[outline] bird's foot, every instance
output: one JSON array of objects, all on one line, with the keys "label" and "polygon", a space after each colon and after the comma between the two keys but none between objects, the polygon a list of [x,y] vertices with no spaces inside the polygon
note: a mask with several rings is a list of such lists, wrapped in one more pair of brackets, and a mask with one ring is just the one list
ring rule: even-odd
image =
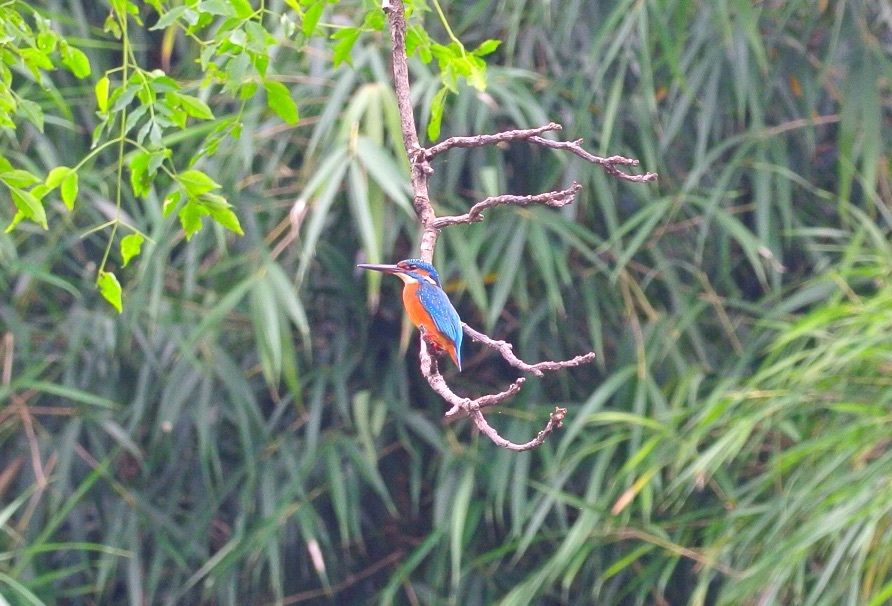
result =
[{"label": "bird's foot", "polygon": [[426,332],[422,326],[420,332],[421,330],[422,337],[427,345],[428,349],[432,356],[436,358],[441,357],[448,354],[448,352],[431,338]]}]

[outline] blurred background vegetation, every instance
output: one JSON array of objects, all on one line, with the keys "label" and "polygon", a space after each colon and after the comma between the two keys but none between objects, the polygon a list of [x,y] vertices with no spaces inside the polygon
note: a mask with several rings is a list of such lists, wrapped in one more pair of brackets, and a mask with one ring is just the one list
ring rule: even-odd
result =
[{"label": "blurred background vegetation", "polygon": [[[483,223],[446,229],[434,260],[464,321],[510,341],[528,362],[597,351],[595,365],[529,381],[519,396],[488,416],[503,435],[518,442],[533,437],[556,404],[569,408],[566,425],[535,452],[501,451],[463,421],[442,425],[443,406],[419,375],[415,343],[402,319],[398,281],[357,274],[354,263],[398,260],[416,253],[417,235],[388,70],[386,37],[373,30],[357,36],[349,64],[334,66],[338,28],[362,23],[376,3],[318,3],[319,27],[307,38],[291,4],[268,0],[263,24],[274,36],[270,64],[301,110],[296,126],[270,110],[273,89],[239,97],[204,79],[198,40],[212,37],[217,20],[193,38],[174,25],[151,30],[159,15],[141,2],[128,30],[134,61],[147,70],[160,69],[213,110],[214,118],[163,133],[175,167],[195,166],[217,181],[240,221],[243,237],[209,222],[187,242],[178,217],[162,214],[163,183],[134,198],[125,169],[120,213],[148,236],[140,255],[123,269],[114,253],[106,265],[125,287],[121,316],[95,291],[94,282],[112,231],[91,231],[115,216],[118,151],[110,147],[81,168],[74,211],[47,197],[48,231],[26,221],[0,237],[0,523],[0,604],[761,604],[882,605],[892,601],[892,163],[892,10],[886,0],[729,0],[444,1],[445,18],[469,49],[490,38],[504,41],[488,61],[486,93],[466,88],[447,100],[443,137],[562,122],[564,139],[582,138],[593,153],[635,156],[661,179],[649,185],[618,182],[575,158],[517,143],[500,149],[453,151],[434,162],[433,193],[440,213],[458,213],[489,193],[537,193],[580,181],[579,201],[563,210],[498,208]],[[2,155],[14,166],[44,176],[57,165],[74,166],[88,153],[97,118],[94,87],[105,71],[121,65],[121,42],[101,28],[111,6],[82,0],[29,2],[89,58],[93,73],[81,80],[59,69],[38,85],[28,70],[13,67],[12,89],[44,110],[43,131],[20,117],[2,133]],[[447,378],[459,392],[474,395],[501,388],[515,375],[489,352],[467,344],[465,372]],[[421,125],[440,85],[435,64],[410,65]],[[434,39],[449,41],[434,12],[415,10]],[[3,226],[14,218],[11,202],[0,205]],[[239,138],[221,135],[240,123]],[[216,141],[216,154],[195,154]]]}]

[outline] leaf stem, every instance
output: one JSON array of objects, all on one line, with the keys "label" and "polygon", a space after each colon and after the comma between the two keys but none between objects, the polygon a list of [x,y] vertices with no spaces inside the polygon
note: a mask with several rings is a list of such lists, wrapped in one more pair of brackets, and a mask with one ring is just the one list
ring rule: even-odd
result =
[{"label": "leaf stem", "polygon": [[463,56],[465,56],[465,50],[463,45],[454,33],[451,28],[439,3],[438,0],[432,0],[432,2],[444,28],[450,40],[458,46]]},{"label": "leaf stem", "polygon": [[[127,108],[123,107],[120,113],[120,133],[117,140],[118,150],[115,203],[116,209],[114,218],[111,222],[111,234],[105,248],[96,279],[97,286],[99,285],[99,281],[105,270],[115,238],[120,219],[120,214],[122,202],[124,153],[126,142],[126,130]],[[130,46],[128,34],[128,19],[126,14],[119,11],[118,16],[121,27],[121,38],[123,47],[121,72],[123,82],[128,82],[128,68],[132,50]]]}]

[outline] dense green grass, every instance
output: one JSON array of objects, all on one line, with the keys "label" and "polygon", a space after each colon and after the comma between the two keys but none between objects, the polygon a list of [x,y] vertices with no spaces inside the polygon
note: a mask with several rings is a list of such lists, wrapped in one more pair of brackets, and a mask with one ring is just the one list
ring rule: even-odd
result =
[{"label": "dense green grass", "polygon": [[[243,131],[196,165],[222,185],[246,233],[240,238],[209,222],[187,242],[176,217],[162,215],[163,185],[137,200],[125,186],[121,210],[151,238],[135,262],[117,270],[124,286],[125,312],[119,316],[92,288],[110,233],[88,231],[111,218],[118,156],[109,149],[82,171],[76,210],[48,204],[48,231],[26,222],[0,237],[0,379],[0,595],[8,604],[797,604],[884,604],[892,595],[889,424],[892,394],[892,178],[892,22],[883,0],[853,2],[645,1],[518,3],[481,1],[443,4],[448,20],[469,49],[490,37],[505,43],[489,60],[487,92],[450,96],[443,126],[444,137],[562,122],[564,139],[584,138],[590,151],[633,156],[661,177],[656,185],[620,183],[575,158],[519,144],[484,150],[456,150],[435,161],[431,192],[439,210],[461,212],[490,193],[535,193],[579,181],[585,187],[576,204],[562,210],[496,208],[483,223],[446,229],[434,260],[463,319],[514,346],[530,362],[597,351],[596,364],[528,382],[521,394],[489,417],[506,438],[529,440],[556,404],[569,408],[566,426],[533,453],[502,452],[463,421],[442,425],[443,406],[418,373],[415,341],[402,318],[396,282],[358,274],[353,265],[414,255],[417,237],[382,34],[361,35],[348,65],[331,67],[331,49],[316,39],[308,50],[297,34],[275,49],[274,64],[300,107],[301,121],[290,128],[267,108],[263,94],[241,101],[201,81],[194,39],[172,37],[170,75],[213,108],[216,122],[170,135],[173,162],[184,169],[218,123],[238,117]],[[25,123],[2,135],[3,157],[38,174],[85,156],[96,119],[91,90],[102,71],[118,65],[117,41],[100,31],[108,7],[47,0],[38,3],[92,59],[90,83],[54,71],[45,90],[19,71],[13,83],[21,95],[39,102],[48,116],[43,133]],[[489,353],[470,344],[463,373],[447,377],[460,394],[500,389],[516,376]],[[130,28],[135,58],[147,69],[163,66],[164,32]],[[438,86],[434,66],[415,61],[411,70],[421,124]],[[327,5],[323,25],[361,19],[356,5]],[[445,40],[431,12],[424,22],[435,38]],[[282,40],[284,32],[272,17],[264,23]],[[144,5],[140,13],[150,26],[158,17]],[[270,13],[290,12],[286,4],[271,2]]]}]

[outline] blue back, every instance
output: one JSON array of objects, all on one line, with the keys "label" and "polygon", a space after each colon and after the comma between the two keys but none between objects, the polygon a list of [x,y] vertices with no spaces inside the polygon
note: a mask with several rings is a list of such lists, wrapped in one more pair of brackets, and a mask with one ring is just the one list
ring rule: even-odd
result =
[{"label": "blue back", "polygon": [[460,350],[463,333],[459,316],[444,291],[439,287],[422,280],[417,293],[422,304],[431,316],[437,328],[445,335],[456,344],[457,355],[460,360]]},{"label": "blue back", "polygon": [[[432,265],[420,259],[408,259],[399,263],[416,267],[406,273],[419,283],[417,295],[424,308],[428,311],[438,330],[455,343],[456,355],[460,366],[463,333],[460,318],[446,294],[442,289],[438,274]],[[429,282],[426,276],[430,277],[435,284]]]}]

